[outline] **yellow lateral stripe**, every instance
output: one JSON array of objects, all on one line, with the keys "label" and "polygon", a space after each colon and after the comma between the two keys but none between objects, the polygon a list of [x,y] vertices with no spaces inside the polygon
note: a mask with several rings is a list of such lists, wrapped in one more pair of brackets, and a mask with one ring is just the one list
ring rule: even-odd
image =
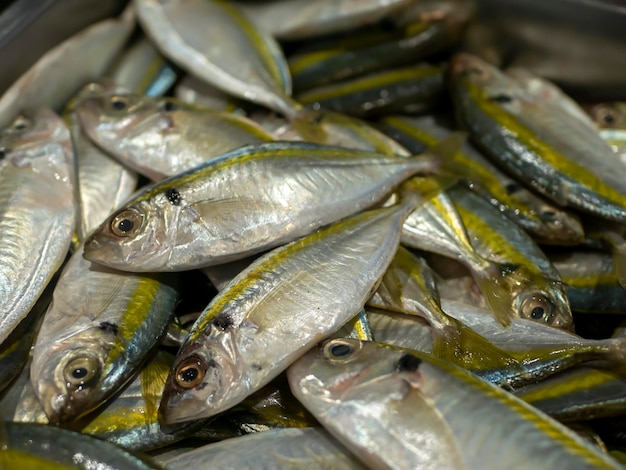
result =
[{"label": "yellow lateral stripe", "polygon": [[559,443],[572,454],[579,456],[589,463],[600,468],[613,468],[607,466],[605,461],[597,456],[584,446],[573,440],[559,429],[552,421],[542,418],[531,406],[493,385],[469,374],[469,373],[459,368],[440,360],[433,361],[432,357],[428,356],[426,360],[434,362],[440,367],[450,373],[461,381],[477,389],[485,395],[497,400],[502,404],[511,409],[524,419],[532,423],[537,430],[550,439]]},{"label": "yellow lateral stripe", "polygon": [[359,224],[364,220],[372,217],[374,213],[388,212],[389,208],[372,211],[368,211],[316,232],[296,241],[277,252],[273,252],[270,256],[264,259],[262,264],[255,267],[252,271],[248,271],[247,275],[231,288],[220,292],[197,320],[192,331],[189,336],[189,342],[194,341],[204,334],[213,318],[225,309],[230,304],[236,301],[264,277],[265,273],[271,273],[277,271],[277,267],[287,259],[291,258],[310,246]]},{"label": "yellow lateral stripe", "polygon": [[316,51],[308,54],[296,57],[289,61],[289,66],[292,74],[295,75],[300,73],[303,71],[308,69],[313,66],[317,65],[321,62],[344,53],[345,51],[341,49],[336,49],[332,50],[328,50]]},{"label": "yellow lateral stripe", "polygon": [[118,334],[107,358],[105,367],[111,364],[118,359],[120,355],[126,352],[127,346],[151,312],[154,302],[154,300],[162,286],[160,282],[152,278],[148,277],[138,276],[137,281],[137,285],[122,314],[118,326]]},{"label": "yellow lateral stripe", "polygon": [[8,469],[17,469],[62,470],[68,470],[75,469],[77,466],[68,464],[67,465],[61,464],[55,462],[24,451],[13,449],[0,449],[0,467]]},{"label": "yellow lateral stripe", "polygon": [[220,5],[235,22],[248,38],[257,50],[269,72],[283,91],[290,77],[288,72],[284,73],[278,65],[273,54],[266,44],[266,39],[250,21],[234,7],[224,0],[219,0]]},{"label": "yellow lateral stripe", "polygon": [[517,396],[527,402],[531,403],[556,398],[563,398],[563,396],[583,390],[590,390],[595,387],[615,380],[615,376],[609,373],[597,370],[587,372],[584,377],[580,377],[580,375],[576,375],[574,379],[559,383],[550,382],[548,386],[535,389],[530,392],[522,394],[518,394]]},{"label": "yellow lateral stripe", "polygon": [[299,101],[304,104],[331,99],[347,95],[396,84],[403,81],[418,80],[443,74],[443,67],[423,66],[419,66],[389,72],[379,73],[373,76],[365,76],[340,85],[334,85],[322,87],[302,94],[298,96]]},{"label": "yellow lateral stripe", "polygon": [[509,113],[495,103],[488,99],[485,92],[477,85],[468,83],[467,90],[477,106],[495,122],[500,126],[506,129],[514,135],[516,139],[547,163],[567,177],[573,179],[579,184],[595,192],[600,196],[622,207],[626,207],[626,196],[593,174],[586,168],[568,158],[568,156],[557,151],[541,140],[527,128],[522,125],[515,116]]},{"label": "yellow lateral stripe", "polygon": [[619,283],[617,272],[613,271],[609,273],[595,274],[579,275],[575,274],[569,275],[565,275],[561,273],[561,277],[564,283],[571,287],[580,288],[592,288],[600,286],[605,286],[618,285]]}]

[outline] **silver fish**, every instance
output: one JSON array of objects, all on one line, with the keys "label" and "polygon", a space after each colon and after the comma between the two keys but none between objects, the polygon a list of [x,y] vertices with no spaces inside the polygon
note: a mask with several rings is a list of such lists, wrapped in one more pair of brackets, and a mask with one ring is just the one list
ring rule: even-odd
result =
[{"label": "silver fish", "polygon": [[49,109],[41,108],[19,116],[7,127],[0,131],[0,237],[2,241],[0,255],[0,344],[28,313],[66,256],[75,226],[77,208],[74,197],[75,186],[74,159],[69,131],[58,116]]},{"label": "silver fish", "polygon": [[85,243],[85,258],[119,269],[137,271],[183,270],[224,263],[251,256],[309,233],[318,228],[383,201],[397,185],[414,174],[436,170],[437,158],[431,155],[401,158],[360,151],[303,143],[274,142],[253,146],[247,146],[225,154],[187,172],[144,189],[107,220]]},{"label": "silver fish", "polygon": [[336,331],[359,312],[391,261],[398,246],[402,222],[415,202],[410,198],[401,205],[364,212],[273,251],[261,257],[241,273],[210,303],[194,325],[189,336],[178,353],[161,402],[161,411],[165,423],[174,423],[214,415],[235,405],[266,384],[315,343]]}]

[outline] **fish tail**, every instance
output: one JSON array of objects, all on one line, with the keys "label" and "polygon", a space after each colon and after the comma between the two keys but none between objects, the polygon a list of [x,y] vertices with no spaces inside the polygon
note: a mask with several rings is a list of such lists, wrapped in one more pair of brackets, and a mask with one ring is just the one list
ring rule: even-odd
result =
[{"label": "fish tail", "polygon": [[502,325],[506,327],[510,325],[512,317],[514,317],[511,295],[503,280],[506,275],[507,267],[501,264],[485,259],[489,264],[485,270],[474,271],[474,278],[478,286],[497,321]]},{"label": "fish tail", "polygon": [[298,106],[288,117],[290,123],[303,140],[306,141],[321,144],[328,144],[328,135],[323,125],[323,111],[309,109],[301,106]]},{"label": "fish tail", "polygon": [[519,366],[519,362],[508,353],[492,343],[476,332],[459,321],[451,318],[452,322],[445,326],[442,331],[433,330],[433,354],[437,357],[469,370]]}]

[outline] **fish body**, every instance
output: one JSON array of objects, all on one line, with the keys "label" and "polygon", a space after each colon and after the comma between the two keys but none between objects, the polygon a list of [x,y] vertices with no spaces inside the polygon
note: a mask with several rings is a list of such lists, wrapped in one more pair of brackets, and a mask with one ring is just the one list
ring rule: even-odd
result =
[{"label": "fish body", "polygon": [[52,304],[46,314],[33,350],[33,361],[31,367],[31,383],[51,422],[64,422],[74,420],[99,406],[123,386],[138,370],[150,351],[155,346],[167,327],[178,297],[176,279],[166,275],[137,275],[119,272],[93,264],[83,258],[82,247],[78,248],[65,267],[54,291]]},{"label": "fish body", "polygon": [[173,423],[214,415],[235,405],[266,384],[315,343],[333,333],[358,314],[390,262],[398,246],[402,222],[410,208],[401,205],[361,213],[266,254],[255,261],[214,298],[193,326],[189,336],[181,348],[167,383],[161,409],[164,422]]},{"label": "fish body", "polygon": [[247,145],[271,141],[272,137],[251,121],[241,116],[187,106],[170,98],[152,98],[131,94],[114,94],[81,101],[75,109],[84,130],[92,140],[120,161],[153,180],[157,181],[190,169],[226,152]]},{"label": "fish body", "polygon": [[312,350],[288,369],[288,376],[293,392],[329,431],[369,466],[379,468],[450,468],[484,469],[509,467],[534,469],[552,465],[572,468],[620,468],[619,464],[584,441],[567,428],[504,391],[456,367],[425,354],[355,340],[333,339]]},{"label": "fish body", "polygon": [[60,118],[49,109],[41,108],[19,116],[0,132],[0,232],[1,246],[0,251],[0,343],[6,339],[10,333],[29,312],[62,262],[68,250],[76,220],[74,157],[69,131]]},{"label": "fish body", "polygon": [[436,169],[435,157],[426,155],[406,159],[358,151],[304,143],[273,142],[254,146],[247,146],[225,154],[187,172],[170,178],[141,191],[100,227],[85,244],[85,258],[119,269],[137,271],[182,270],[224,263],[251,256],[309,233],[318,228],[382,201],[401,182],[414,174]]},{"label": "fish body", "polygon": [[454,101],[458,118],[470,133],[473,140],[512,175],[561,205],[571,207],[605,218],[621,222],[626,221],[626,168],[614,158],[612,150],[587,123],[529,93],[513,79],[478,58],[462,53],[453,58],[450,66]]}]

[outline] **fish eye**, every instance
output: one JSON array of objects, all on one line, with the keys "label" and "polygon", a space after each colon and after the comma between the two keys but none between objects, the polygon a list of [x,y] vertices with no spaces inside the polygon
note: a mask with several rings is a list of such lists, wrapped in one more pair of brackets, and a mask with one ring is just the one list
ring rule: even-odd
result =
[{"label": "fish eye", "polygon": [[606,106],[601,106],[598,110],[596,114],[598,124],[601,126],[605,126],[609,127],[613,125],[617,122],[617,118],[615,110],[611,108]]},{"label": "fish eye", "polygon": [[180,364],[176,369],[175,380],[178,385],[183,388],[192,388],[200,384],[205,376],[206,370],[203,360],[195,356],[192,356]]},{"label": "fish eye", "polygon": [[129,104],[129,100],[128,97],[123,96],[119,95],[115,95],[110,98],[110,105],[113,110],[120,111],[126,110]]},{"label": "fish eye", "polygon": [[16,117],[12,123],[11,126],[10,130],[20,132],[27,129],[31,126],[31,121],[27,118],[24,116],[19,115],[21,116]]},{"label": "fish eye", "polygon": [[175,110],[178,109],[178,105],[172,101],[170,100],[164,100],[161,105],[163,111],[170,112]]},{"label": "fish eye", "polygon": [[344,361],[350,359],[353,355],[356,349],[353,343],[342,339],[335,339],[325,344],[323,350],[325,357],[333,361]]},{"label": "fish eye", "polygon": [[522,302],[521,311],[522,318],[538,321],[542,321],[548,324],[552,323],[554,319],[554,303],[543,294],[535,294],[528,297]]},{"label": "fish eye", "polygon": [[81,386],[90,381],[96,376],[99,371],[99,362],[95,359],[91,357],[80,357],[74,359],[68,363],[64,370],[64,379],[70,384],[76,386]]},{"label": "fish eye", "polygon": [[117,214],[113,219],[110,225],[111,230],[116,236],[123,237],[129,237],[135,234],[141,226],[143,219],[142,215],[137,211],[133,209],[126,209]]}]

